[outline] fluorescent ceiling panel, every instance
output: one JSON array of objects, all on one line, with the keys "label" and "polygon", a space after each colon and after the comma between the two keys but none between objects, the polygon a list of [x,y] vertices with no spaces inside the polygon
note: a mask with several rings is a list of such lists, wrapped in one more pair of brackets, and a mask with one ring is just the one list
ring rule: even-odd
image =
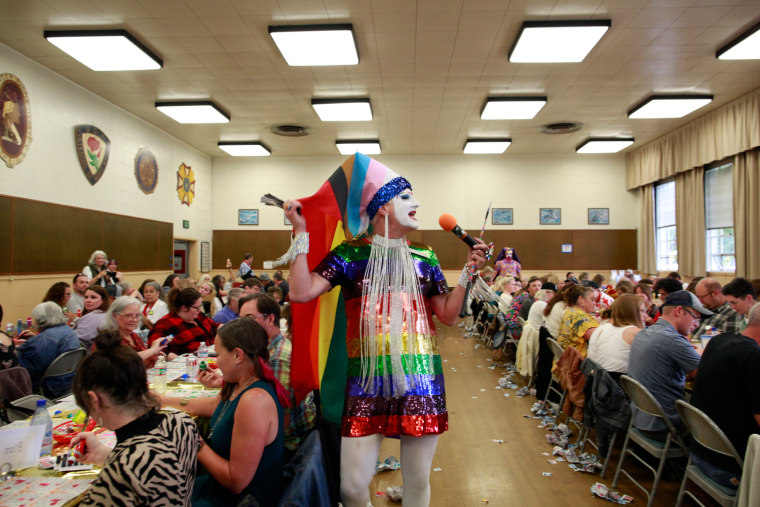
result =
[{"label": "fluorescent ceiling panel", "polygon": [[680,118],[710,103],[713,99],[713,95],[653,95],[632,109],[628,113],[628,117],[634,119],[669,118]]},{"label": "fluorescent ceiling panel", "polygon": [[269,26],[269,33],[289,66],[320,66],[343,65],[356,65],[359,61],[359,56],[351,24],[328,24],[324,25],[305,25]]},{"label": "fluorescent ceiling panel", "polygon": [[240,157],[249,156],[271,156],[271,150],[260,142],[228,142],[220,141],[218,143],[218,147],[232,156]]},{"label": "fluorescent ceiling panel", "polygon": [[347,140],[343,141],[336,141],[336,145],[341,154],[350,156],[358,152],[368,155],[381,154],[381,149],[379,140]]},{"label": "fluorescent ceiling panel", "polygon": [[187,124],[226,123],[230,122],[230,117],[211,101],[191,101],[187,102],[156,102],[155,106],[158,110],[180,123]]},{"label": "fluorescent ceiling panel", "polygon": [[577,146],[576,151],[578,153],[592,154],[609,153],[616,153],[632,145],[635,140],[632,138],[590,138]]},{"label": "fluorescent ceiling panel", "polygon": [[463,153],[468,154],[499,154],[504,152],[508,148],[511,143],[511,138],[500,138],[498,139],[468,139],[465,144]]},{"label": "fluorescent ceiling panel", "polygon": [[163,64],[162,60],[145,47],[125,30],[50,30],[44,32],[44,37],[51,43],[94,71],[152,70],[161,68]]},{"label": "fluorescent ceiling panel", "polygon": [[546,103],[548,97],[542,96],[535,96],[533,97],[489,97],[486,101],[485,105],[481,113],[481,119],[486,120],[502,120],[525,119],[532,119]]},{"label": "fluorescent ceiling panel", "polygon": [[525,21],[511,50],[509,56],[509,62],[524,63],[581,62],[599,41],[611,25],[611,20],[594,20],[582,21]]},{"label": "fluorescent ceiling panel", "polygon": [[716,52],[716,57],[723,60],[733,60],[760,59],[760,22],[753,27],[731,42]]},{"label": "fluorescent ceiling panel", "polygon": [[322,121],[367,121],[372,120],[372,111],[369,99],[312,99],[312,105]]}]

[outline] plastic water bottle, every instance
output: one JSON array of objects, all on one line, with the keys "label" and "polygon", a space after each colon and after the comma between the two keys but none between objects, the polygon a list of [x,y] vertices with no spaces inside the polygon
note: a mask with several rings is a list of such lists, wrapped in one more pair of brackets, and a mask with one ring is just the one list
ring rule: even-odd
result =
[{"label": "plastic water bottle", "polygon": [[22,319],[18,319],[17,324],[17,335],[20,335],[23,330],[24,332],[24,326],[22,322]]},{"label": "plastic water bottle", "polygon": [[49,414],[46,408],[46,399],[39,399],[37,402],[37,407],[30,423],[30,426],[40,425],[45,427],[40,452],[40,456],[50,454],[52,450],[52,429],[53,425]]},{"label": "plastic water bottle", "polygon": [[199,360],[207,361],[209,356],[208,348],[205,341],[200,343],[200,345],[197,351],[198,360],[201,361]]},{"label": "plastic water bottle", "polygon": [[7,323],[6,327],[5,332],[9,337],[13,338],[14,334],[14,328],[12,323]]},{"label": "plastic water bottle", "polygon": [[187,355],[186,370],[186,374],[188,378],[188,382],[197,382],[197,377],[199,373],[198,364],[198,357],[193,354]]},{"label": "plastic water bottle", "polygon": [[154,388],[157,393],[162,394],[166,392],[167,388],[167,364],[164,355],[159,355],[157,360],[155,364],[156,372],[154,379]]}]

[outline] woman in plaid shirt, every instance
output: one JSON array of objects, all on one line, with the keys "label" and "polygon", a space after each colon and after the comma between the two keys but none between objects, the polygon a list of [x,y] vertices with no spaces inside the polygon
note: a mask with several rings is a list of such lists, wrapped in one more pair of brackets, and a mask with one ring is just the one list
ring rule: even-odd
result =
[{"label": "woman in plaid shirt", "polygon": [[167,359],[171,360],[178,355],[196,351],[202,341],[209,345],[214,343],[217,329],[220,325],[202,314],[202,301],[200,293],[195,288],[186,288],[184,289],[172,289],[167,298],[170,313],[160,319],[156,322],[149,335],[149,343],[170,335],[175,336],[165,349],[168,355]]}]

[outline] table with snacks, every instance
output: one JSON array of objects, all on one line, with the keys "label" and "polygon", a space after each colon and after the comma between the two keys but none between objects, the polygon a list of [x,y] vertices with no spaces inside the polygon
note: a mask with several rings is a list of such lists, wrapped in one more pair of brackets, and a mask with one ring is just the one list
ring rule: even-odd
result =
[{"label": "table with snacks", "polygon": [[[0,506],[12,506],[75,505],[99,473],[100,467],[80,464],[76,459],[74,450],[70,448],[71,439],[78,433],[85,430],[94,431],[102,443],[112,448],[117,444],[114,431],[98,427],[76,403],[72,393],[46,408],[53,422],[53,448],[51,453],[40,457],[38,465],[15,470],[0,463]],[[201,384],[188,381],[186,357],[181,356],[167,363],[167,395],[191,398],[217,395],[218,390],[205,388]],[[9,438],[4,438],[3,431],[29,427],[29,419],[14,422],[0,428],[0,446],[12,445]],[[152,383],[156,373],[154,368],[147,370],[149,386],[153,388]],[[216,368],[215,358],[204,359],[207,368]]]}]

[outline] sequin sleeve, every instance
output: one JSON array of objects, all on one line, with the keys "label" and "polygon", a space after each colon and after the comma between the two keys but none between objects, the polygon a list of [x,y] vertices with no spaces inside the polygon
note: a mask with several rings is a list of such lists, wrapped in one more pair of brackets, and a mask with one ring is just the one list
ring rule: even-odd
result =
[{"label": "sequin sleeve", "polygon": [[332,250],[312,271],[326,279],[330,283],[332,287],[345,285],[348,281],[346,274],[350,261],[347,250],[348,242],[344,242]]},{"label": "sequin sleeve", "polygon": [[448,293],[449,291],[447,282],[440,267],[440,263],[431,247],[424,245],[411,242],[410,246],[417,268],[423,295],[427,298]]}]

